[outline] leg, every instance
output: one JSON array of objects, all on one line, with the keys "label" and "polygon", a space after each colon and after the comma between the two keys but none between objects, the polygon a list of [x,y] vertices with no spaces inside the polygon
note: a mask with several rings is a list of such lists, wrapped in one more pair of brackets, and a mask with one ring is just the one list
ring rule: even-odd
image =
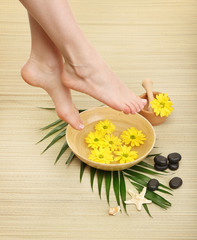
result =
[{"label": "leg", "polygon": [[21,74],[24,80],[29,84],[35,86],[40,87],[46,90],[51,97],[55,105],[58,116],[63,120],[71,124],[75,128],[79,130],[82,123],[80,119],[79,114],[72,101],[69,89],[65,87],[62,83],[60,79],[63,68],[63,59],[59,51],[38,23],[29,15],[29,19],[31,31],[32,44],[30,57],[26,63],[21,70]]},{"label": "leg", "polygon": [[135,113],[144,107],[146,102],[142,100],[125,86],[111,70],[96,51],[87,40],[80,29],[73,16],[68,4],[67,0],[60,0],[56,1],[52,0],[41,0],[36,0],[32,1],[28,0],[20,0],[22,3],[43,28],[61,52],[66,62],[62,76],[62,80],[65,86],[88,94],[115,109],[123,111],[126,113]]}]

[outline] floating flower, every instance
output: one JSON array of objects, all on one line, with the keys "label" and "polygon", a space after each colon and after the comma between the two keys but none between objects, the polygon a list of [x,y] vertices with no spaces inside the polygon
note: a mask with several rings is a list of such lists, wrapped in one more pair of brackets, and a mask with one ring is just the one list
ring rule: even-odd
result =
[{"label": "floating flower", "polygon": [[88,147],[94,148],[98,148],[98,147],[106,145],[103,140],[103,133],[101,132],[96,131],[94,132],[90,132],[85,139],[86,143],[88,143]]},{"label": "floating flower", "polygon": [[125,146],[120,146],[118,151],[114,151],[114,153],[118,156],[116,157],[115,157],[114,161],[120,161],[121,165],[123,163],[125,163],[133,161],[138,158],[138,156],[137,151],[131,151],[131,146],[128,147],[124,145]]},{"label": "floating flower", "polygon": [[89,159],[93,161],[101,163],[108,164],[114,160],[112,153],[110,149],[105,147],[100,147],[97,149],[92,150],[90,156],[89,154]]},{"label": "floating flower", "polygon": [[100,121],[95,125],[95,129],[96,131],[100,131],[106,133],[112,133],[115,129],[115,125],[112,123],[107,119],[104,121]]},{"label": "floating flower", "polygon": [[170,106],[172,106],[172,102],[169,100],[168,93],[165,94],[159,93],[154,100],[150,102],[152,109],[153,107],[154,112],[156,115],[156,116],[160,115],[161,117],[165,116],[169,116],[172,112],[174,109]]},{"label": "floating flower", "polygon": [[128,145],[129,143],[132,147],[136,146],[140,146],[140,144],[144,144],[144,142],[146,139],[145,135],[143,134],[141,130],[138,130],[133,127],[131,127],[131,128],[127,130],[122,132],[121,137],[124,143]]},{"label": "floating flower", "polygon": [[112,151],[117,150],[117,149],[121,144],[121,139],[117,137],[116,137],[112,134],[109,134],[105,135],[105,136],[103,140],[110,149]]}]

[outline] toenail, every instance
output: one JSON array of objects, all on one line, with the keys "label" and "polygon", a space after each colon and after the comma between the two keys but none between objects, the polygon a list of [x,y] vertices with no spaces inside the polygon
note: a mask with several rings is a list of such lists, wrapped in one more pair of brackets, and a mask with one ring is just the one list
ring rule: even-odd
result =
[{"label": "toenail", "polygon": [[147,99],[142,99],[142,102],[144,105],[147,104]]},{"label": "toenail", "polygon": [[84,127],[83,123],[82,125],[81,123],[79,126],[80,129],[83,129]]}]

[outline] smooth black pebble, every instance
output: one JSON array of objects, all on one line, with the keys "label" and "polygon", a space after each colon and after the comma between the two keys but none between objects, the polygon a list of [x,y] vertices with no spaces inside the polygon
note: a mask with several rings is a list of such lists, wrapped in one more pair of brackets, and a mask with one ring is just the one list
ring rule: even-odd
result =
[{"label": "smooth black pebble", "polygon": [[174,153],[170,153],[167,158],[168,158],[169,162],[173,164],[176,163],[178,163],[181,159],[182,158],[180,154],[175,152]]},{"label": "smooth black pebble", "polygon": [[159,156],[155,156],[154,159],[155,164],[162,166],[166,166],[167,164],[167,158],[161,155],[157,155]]},{"label": "smooth black pebble", "polygon": [[147,186],[148,190],[153,191],[157,190],[159,185],[159,181],[156,179],[151,179],[147,184]]},{"label": "smooth black pebble", "polygon": [[169,163],[168,168],[173,171],[177,170],[179,167],[179,163],[173,163],[175,164]]},{"label": "smooth black pebble", "polygon": [[169,185],[172,189],[176,189],[180,187],[181,186],[183,182],[181,178],[179,177],[175,177],[171,179],[169,183]]},{"label": "smooth black pebble", "polygon": [[168,167],[168,165],[162,166],[155,164],[154,163],[154,168],[158,171],[163,171],[167,169]]}]

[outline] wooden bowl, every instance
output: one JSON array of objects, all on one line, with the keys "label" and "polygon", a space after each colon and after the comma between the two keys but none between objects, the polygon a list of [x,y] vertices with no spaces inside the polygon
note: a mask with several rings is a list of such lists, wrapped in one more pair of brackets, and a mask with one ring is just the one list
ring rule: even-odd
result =
[{"label": "wooden bowl", "polygon": [[[144,108],[145,109],[143,109],[138,113],[143,116],[154,126],[159,125],[166,121],[167,117],[166,116],[162,117],[160,116],[156,116],[154,112],[149,112],[148,109],[149,101],[148,103],[148,98],[146,93],[143,94],[139,96],[143,99],[147,99],[147,103]],[[157,95],[161,92],[153,92],[154,98],[156,98],[156,94]]]},{"label": "wooden bowl", "polygon": [[[152,150],[155,143],[155,134],[154,130],[152,126],[145,118],[138,114],[132,115],[127,115],[122,112],[113,109],[105,106],[106,107],[99,107],[91,109],[85,111],[80,114],[85,126],[83,130],[80,131],[73,129],[69,124],[67,128],[66,138],[69,146],[78,158],[87,164],[95,168],[109,171],[113,171],[125,169],[130,167],[138,163],[144,159],[150,152]],[[90,153],[90,149],[85,141],[85,137],[89,134],[90,131],[95,131],[94,127],[97,122],[106,119],[110,120],[116,127],[116,130],[112,133],[116,136],[120,136],[121,132],[129,128],[134,127],[139,130],[141,130],[145,134],[147,139],[144,143],[138,147],[134,147],[131,149],[138,151],[139,158],[134,161],[128,163],[120,164],[115,163],[111,164],[104,164],[95,162],[88,159]]]}]

